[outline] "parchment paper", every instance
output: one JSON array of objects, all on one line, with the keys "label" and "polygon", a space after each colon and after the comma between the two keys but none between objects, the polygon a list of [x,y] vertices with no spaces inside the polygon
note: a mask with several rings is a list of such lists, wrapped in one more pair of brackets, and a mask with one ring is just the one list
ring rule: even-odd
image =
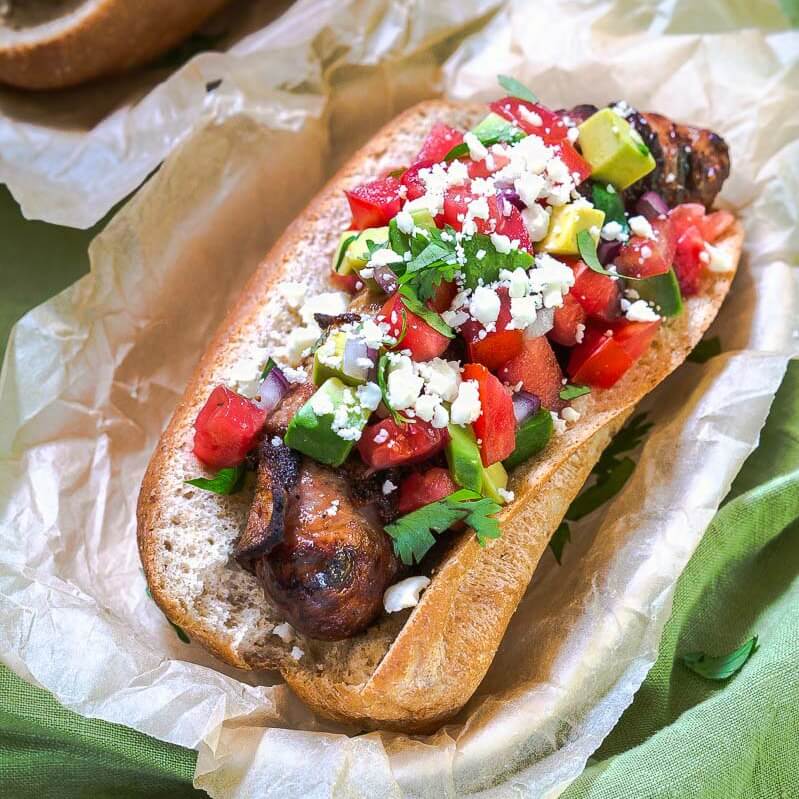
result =
[{"label": "parchment paper", "polygon": [[[237,75],[235,94],[190,121],[160,152],[172,151],[164,165],[124,207],[91,246],[92,274],[21,320],[12,337],[0,381],[0,651],[4,662],[81,714],[114,721],[199,751],[195,783],[216,797],[430,796],[555,797],[573,780],[626,707],[653,662],[677,578],[744,459],[752,449],[797,338],[796,264],[799,259],[797,35],[734,30],[747,19],[687,4],[527,3],[509,7],[461,44],[445,67],[446,88],[454,97],[495,96],[494,73],[515,73],[553,105],[619,99],[722,131],[732,148],[733,170],[723,201],[741,212],[747,228],[747,257],[712,334],[720,336],[726,352],[703,366],[687,364],[645,401],[655,424],[631,481],[609,507],[575,527],[560,568],[547,552],[481,688],[454,724],[432,736],[356,735],[314,718],[273,675],[236,673],[178,638],[147,596],[136,553],[134,509],[140,478],[153,447],[208,337],[248,272],[338,159],[405,103],[433,91],[443,46],[487,5],[351,3],[343,18],[329,3],[305,2],[276,23],[292,35],[261,32],[277,49],[261,52],[258,71],[233,56],[206,56]],[[49,185],[30,194],[34,213],[51,214],[56,206],[75,214],[78,202],[54,199]],[[154,129],[170,106],[163,96],[144,115]],[[64,185],[103,173],[88,154],[86,163]],[[318,53],[341,53],[348,64],[331,73]],[[116,188],[83,221],[99,217]],[[268,101],[259,93],[262,80],[273,81]],[[42,142],[56,143],[61,135],[42,131]],[[126,128],[120,126],[119,152],[126,151]]]}]

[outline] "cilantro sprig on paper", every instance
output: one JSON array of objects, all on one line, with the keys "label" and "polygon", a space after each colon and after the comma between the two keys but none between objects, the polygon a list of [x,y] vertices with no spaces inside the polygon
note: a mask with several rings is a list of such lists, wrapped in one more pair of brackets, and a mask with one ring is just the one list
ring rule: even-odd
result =
[{"label": "cilantro sprig on paper", "polygon": [[467,489],[462,489],[438,501],[424,506],[399,518],[393,523],[386,526],[385,530],[393,540],[394,550],[404,564],[411,565],[415,562],[419,563],[436,542],[435,534],[444,532],[458,521],[463,521],[474,531],[481,546],[485,545],[488,540],[498,538],[500,534],[499,522],[493,516],[500,510],[500,506],[495,502]]},{"label": "cilantro sprig on paper", "polygon": [[681,659],[685,665],[697,674],[707,679],[719,681],[726,680],[738,672],[758,648],[758,636],[755,635],[735,650],[725,655],[717,656],[710,656],[703,652],[693,652],[684,654]]},{"label": "cilantro sprig on paper", "polygon": [[627,423],[605,449],[592,470],[595,481],[581,492],[571,503],[565,514],[565,518],[551,539],[549,545],[558,563],[561,563],[562,553],[566,545],[571,539],[570,521],[577,521],[590,514],[618,493],[623,487],[635,469],[635,462],[624,454],[637,448],[653,425],[646,420],[646,414],[638,414]]}]

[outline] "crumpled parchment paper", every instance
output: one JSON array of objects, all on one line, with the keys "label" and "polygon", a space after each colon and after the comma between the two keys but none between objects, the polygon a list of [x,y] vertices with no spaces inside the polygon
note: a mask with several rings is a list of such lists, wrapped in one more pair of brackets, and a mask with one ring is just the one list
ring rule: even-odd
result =
[{"label": "crumpled parchment paper", "polygon": [[[92,274],[25,317],[12,334],[0,383],[0,657],[20,674],[51,691],[66,707],[199,750],[195,783],[216,797],[436,796],[555,797],[575,778],[631,700],[654,659],[676,580],[757,437],[791,353],[796,352],[799,164],[799,44],[795,33],[740,31],[752,9],[767,14],[765,2],[726,12],[678,0],[639,7],[623,2],[513,3],[489,20],[490,3],[334,3],[309,0],[239,45],[240,53],[201,55],[119,120],[102,120],[113,142],[104,163],[92,130],[67,157],[63,133],[42,128],[30,146],[42,156],[53,147],[52,175],[16,142],[17,186],[30,214],[88,225],[141,180],[168,151],[166,162],[91,244]],[[655,425],[628,486],[606,508],[575,526],[560,568],[547,552],[482,686],[455,723],[427,738],[377,733],[358,737],[315,717],[271,674],[245,674],[225,667],[176,635],[146,594],[135,544],[135,501],[144,467],[194,364],[227,305],[266,249],[340,159],[401,107],[435,91],[440,62],[467,33],[444,68],[445,86],[453,97],[496,97],[495,73],[514,73],[553,105],[619,99],[722,131],[732,148],[733,170],[722,200],[740,212],[747,228],[746,256],[732,293],[713,329],[726,352],[704,365],[686,364],[643,403]],[[187,94],[222,73],[224,83],[189,114],[176,113],[172,92]],[[148,127],[159,145],[141,148]],[[59,152],[76,168],[62,170]]]}]

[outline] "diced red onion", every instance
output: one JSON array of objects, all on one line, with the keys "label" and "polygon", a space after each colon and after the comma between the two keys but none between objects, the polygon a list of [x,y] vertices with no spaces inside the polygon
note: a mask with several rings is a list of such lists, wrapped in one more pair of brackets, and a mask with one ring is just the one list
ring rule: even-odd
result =
[{"label": "diced red onion", "polygon": [[398,290],[398,280],[397,276],[389,266],[385,265],[380,265],[374,268],[373,278],[376,282],[382,291],[389,295],[393,295]]},{"label": "diced red onion", "polygon": [[540,410],[541,404],[540,398],[536,395],[522,390],[513,395],[513,402],[514,412],[517,424],[519,425]]},{"label": "diced red onion", "polygon": [[618,241],[610,241],[602,240],[597,249],[597,255],[598,259],[603,266],[610,264],[618,255],[621,249],[622,243]]},{"label": "diced red onion", "polygon": [[[368,355],[368,348],[365,340],[357,337],[347,336],[344,348],[343,357],[342,370],[344,374],[352,378],[360,380],[365,379],[370,369],[364,362]],[[372,362],[374,365],[374,359],[372,358]]]},{"label": "diced red onion", "polygon": [[365,379],[370,382],[375,382],[377,375],[377,366],[379,358],[379,349],[377,348],[367,346],[366,355],[367,358],[372,361],[373,366],[367,370],[367,373]]},{"label": "diced red onion", "polygon": [[525,328],[524,335],[526,339],[537,338],[545,334],[551,330],[554,324],[554,308],[542,308],[537,311],[536,318],[529,326]]},{"label": "diced red onion", "polygon": [[285,395],[289,387],[288,382],[279,367],[274,366],[260,384],[255,404],[267,413],[271,413],[278,405]]},{"label": "diced red onion", "polygon": [[[503,206],[507,203],[515,207],[519,210],[524,210],[527,206],[521,199],[517,191],[511,187],[503,187],[498,190],[498,195],[503,202]],[[503,215],[507,216],[510,214],[510,210],[505,211],[505,206],[503,209]]]},{"label": "diced red onion", "polygon": [[646,191],[636,203],[636,210],[638,214],[642,215],[650,222],[662,215],[667,215],[669,212],[669,207],[659,194],[653,191]]}]

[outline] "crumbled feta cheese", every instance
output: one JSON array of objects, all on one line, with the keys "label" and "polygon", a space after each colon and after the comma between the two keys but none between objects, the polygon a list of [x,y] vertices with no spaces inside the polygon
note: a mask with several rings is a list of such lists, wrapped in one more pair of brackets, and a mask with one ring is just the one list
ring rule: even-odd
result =
[{"label": "crumbled feta cheese", "polygon": [[333,415],[335,408],[331,399],[326,393],[320,392],[316,392],[311,399],[311,408],[317,416]]},{"label": "crumbled feta cheese", "polygon": [[705,244],[705,249],[709,256],[708,269],[713,272],[720,273],[733,271],[735,267],[734,258],[722,248],[709,244]]},{"label": "crumbled feta cheese", "polygon": [[446,324],[453,328],[459,328],[466,322],[469,320],[468,314],[461,310],[449,310],[443,312],[441,315]]},{"label": "crumbled feta cheese", "polygon": [[512,323],[508,325],[508,329],[524,329],[534,322],[536,318],[536,298],[532,296],[516,297],[510,299],[510,311]]},{"label": "crumbled feta cheese", "polygon": [[586,325],[582,323],[578,323],[576,327],[575,337],[576,343],[582,343],[585,333],[586,329]]},{"label": "crumbled feta cheese", "polygon": [[381,391],[378,385],[372,382],[367,383],[358,387],[356,393],[358,399],[360,403],[365,409],[373,411],[376,410],[381,401],[382,397]]},{"label": "crumbled feta cheese", "polygon": [[570,267],[546,253],[540,253],[535,256],[536,268],[530,270],[528,274],[532,289],[543,295],[543,304],[545,308],[559,307],[563,302],[562,298],[574,284],[574,274]]},{"label": "crumbled feta cheese", "polygon": [[609,221],[601,228],[601,237],[606,240],[611,241],[625,241],[628,237],[620,223],[616,221]]},{"label": "crumbled feta cheese", "polygon": [[310,324],[293,328],[289,333],[286,339],[286,357],[292,365],[298,365],[301,361],[304,354],[314,344],[321,334],[321,330],[317,324],[314,322]]},{"label": "crumbled feta cheese", "polygon": [[487,326],[495,323],[499,315],[501,304],[499,296],[495,290],[484,286],[478,286],[474,291],[469,307],[471,316],[485,326]]},{"label": "crumbled feta cheese", "polygon": [[543,125],[543,121],[540,115],[534,111],[528,108],[524,104],[519,104],[518,108],[522,118],[533,126],[540,127]]},{"label": "crumbled feta cheese", "polygon": [[561,412],[561,416],[565,421],[573,423],[578,421],[580,417],[580,413],[571,407],[566,406]]},{"label": "crumbled feta cheese", "polygon": [[627,117],[634,113],[634,110],[623,100],[622,100],[612,107],[613,112],[622,117]]},{"label": "crumbled feta cheese", "polygon": [[654,232],[649,221],[643,215],[638,215],[629,218],[628,223],[633,234],[639,236],[650,239],[654,239]]},{"label": "crumbled feta cheese", "polygon": [[570,143],[573,144],[578,140],[579,136],[579,128],[575,126],[569,128],[567,132],[567,138]]},{"label": "crumbled feta cheese", "polygon": [[458,361],[449,361],[439,358],[435,358],[429,361],[417,364],[417,369],[425,382],[425,390],[429,393],[437,395],[444,401],[452,402],[456,398],[461,381]]},{"label": "crumbled feta cheese", "polygon": [[[640,322],[650,322],[657,321],[661,317],[643,300],[636,300],[635,302],[629,303],[629,307],[626,308],[625,315],[628,320]],[[623,304],[629,301],[622,300]]]},{"label": "crumbled feta cheese", "polygon": [[290,655],[295,661],[299,661],[305,654],[303,650],[297,646],[294,646],[291,651]]},{"label": "crumbled feta cheese", "polygon": [[545,179],[539,175],[529,173],[525,173],[514,180],[514,187],[523,203],[528,206],[532,206],[540,196],[545,187]]},{"label": "crumbled feta cheese", "polygon": [[428,577],[419,575],[407,578],[391,586],[385,591],[383,599],[384,608],[387,613],[393,613],[405,609],[415,607],[418,603],[422,592],[429,586],[431,581]]},{"label": "crumbled feta cheese", "polygon": [[389,437],[389,431],[385,428],[380,428],[373,438],[374,443],[380,445],[387,442]]},{"label": "crumbled feta cheese", "polygon": [[556,434],[563,434],[566,430],[566,423],[557,413],[550,411],[550,413],[554,426],[554,430]]},{"label": "crumbled feta cheese", "polygon": [[285,643],[289,643],[294,637],[295,632],[292,626],[287,621],[274,626],[272,634],[276,635]]},{"label": "crumbled feta cheese", "polygon": [[306,293],[306,286],[300,283],[287,281],[279,283],[279,289],[289,307],[294,310],[298,309],[302,303]]},{"label": "crumbled feta cheese", "polygon": [[288,366],[281,366],[280,369],[287,381],[292,384],[305,383],[307,380],[307,372],[303,369],[299,369]]},{"label": "crumbled feta cheese", "polygon": [[441,405],[441,399],[435,395],[427,394],[423,394],[417,398],[414,406],[414,410],[417,417],[427,422],[431,422],[436,414],[437,407]]},{"label": "crumbled feta cheese", "polygon": [[[388,248],[381,248],[371,252],[368,263],[371,267],[391,265],[403,261],[403,257],[392,250]],[[365,277],[372,276],[365,274],[365,270],[361,270],[361,275]]]},{"label": "crumbled feta cheese", "polygon": [[413,407],[423,387],[424,380],[415,373],[413,362],[408,356],[401,355],[391,360],[388,371],[387,384],[388,401],[393,408],[400,410]]},{"label": "crumbled feta cheese", "polygon": [[468,132],[464,137],[463,141],[467,146],[471,160],[478,161],[483,159],[489,154],[487,149],[474,133]]},{"label": "crumbled feta cheese", "polygon": [[467,207],[467,213],[471,218],[488,219],[489,215],[489,209],[487,201],[485,197],[479,197],[470,202]]},{"label": "crumbled feta cheese", "polygon": [[491,242],[499,254],[507,254],[511,252],[511,240],[506,236],[501,234],[493,233],[490,236]]},{"label": "crumbled feta cheese", "polygon": [[547,208],[535,203],[522,210],[521,215],[531,241],[536,242],[541,241],[547,234],[550,222],[550,212]]},{"label": "crumbled feta cheese", "polygon": [[453,160],[449,165],[447,172],[447,182],[448,186],[460,185],[464,183],[468,180],[468,167],[463,161]]},{"label": "crumbled feta cheese", "polygon": [[496,490],[499,495],[504,501],[507,504],[513,502],[515,499],[515,495],[513,491],[508,490],[498,487]]},{"label": "crumbled feta cheese", "polygon": [[450,416],[451,420],[454,424],[463,425],[471,424],[480,416],[481,408],[477,381],[473,380],[462,381],[459,387],[458,394],[450,409]]},{"label": "crumbled feta cheese", "polygon": [[396,216],[397,227],[403,234],[412,234],[414,227],[414,223],[412,214],[405,210],[401,210]]},{"label": "crumbled feta cheese", "polygon": [[475,254],[476,261],[477,260],[481,260],[485,257],[486,253],[485,249],[480,248],[482,249],[477,250]]},{"label": "crumbled feta cheese", "polygon": [[503,281],[508,281],[509,285],[508,289],[510,298],[518,298],[526,296],[529,286],[528,274],[522,267],[518,267],[512,271],[506,270],[500,270],[500,279]]},{"label": "crumbled feta cheese", "polygon": [[386,479],[382,486],[382,491],[383,495],[388,496],[399,487],[393,483],[390,479]]}]

